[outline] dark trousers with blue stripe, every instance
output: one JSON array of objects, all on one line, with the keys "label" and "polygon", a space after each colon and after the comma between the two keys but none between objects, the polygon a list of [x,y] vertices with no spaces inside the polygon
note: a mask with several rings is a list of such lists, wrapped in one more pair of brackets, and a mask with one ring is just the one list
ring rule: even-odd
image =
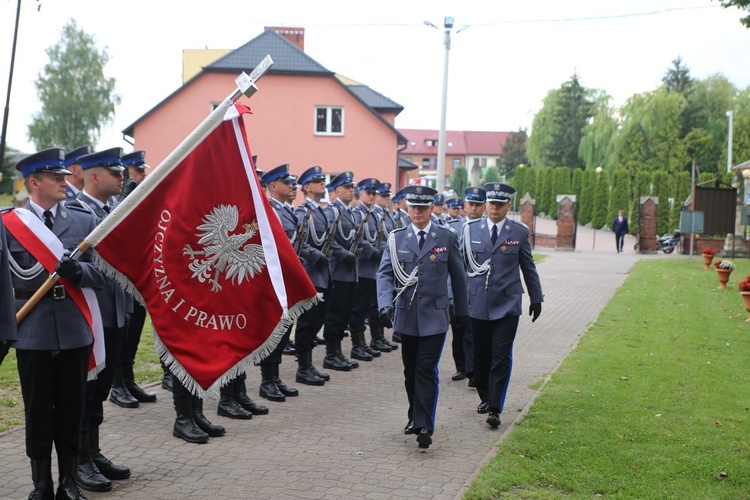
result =
[{"label": "dark trousers with blue stripe", "polygon": [[446,333],[420,337],[406,334],[400,332],[402,341],[402,357],[404,368],[405,387],[409,403],[408,418],[414,422],[414,428],[417,432],[423,428],[427,428],[431,434],[434,432],[435,418],[439,388],[438,373],[438,366],[446,337]]},{"label": "dark trousers with blue stripe", "polygon": [[474,343],[474,378],[477,391],[481,400],[488,403],[491,411],[502,412],[512,369],[512,355],[513,345],[520,317],[516,315],[509,315],[500,319],[488,321],[471,318],[471,327]]}]

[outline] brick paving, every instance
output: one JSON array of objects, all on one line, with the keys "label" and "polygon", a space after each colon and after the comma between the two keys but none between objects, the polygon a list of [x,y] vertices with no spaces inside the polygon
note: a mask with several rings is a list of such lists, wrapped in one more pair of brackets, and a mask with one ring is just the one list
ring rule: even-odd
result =
[{"label": "brick paving", "polygon": [[[328,371],[333,379],[323,387],[309,387],[294,383],[295,360],[286,355],[280,369],[282,379],[301,390],[299,396],[277,404],[256,397],[260,378],[258,368],[248,371],[249,395],[270,407],[270,414],[242,422],[215,415],[216,401],[206,401],[204,412],[213,422],[227,427],[227,435],[198,446],[172,437],[174,414],[170,394],[155,385],[158,402],[127,410],[106,401],[101,440],[105,454],[115,462],[130,466],[132,478],[115,482],[111,493],[85,493],[91,499],[118,498],[171,500],[271,498],[278,499],[459,499],[483,465],[492,457],[504,436],[539,392],[530,388],[553,372],[605,306],[640,256],[632,253],[632,242],[626,242],[626,254],[615,254],[612,233],[579,231],[579,249],[575,253],[539,248],[535,251],[549,255],[538,267],[545,295],[543,315],[533,325],[527,315],[522,318],[514,352],[514,369],[500,428],[493,431],[476,412],[478,397],[465,381],[451,382],[453,369],[449,335],[440,365],[440,392],[434,442],[428,451],[419,451],[414,437],[402,434],[407,420],[400,351],[385,354],[371,362],[360,362],[360,368],[348,373]],[[25,499],[32,488],[28,460],[24,452],[24,430],[20,427],[0,435],[0,499]],[[314,351],[316,366],[322,366],[323,348]],[[347,338],[344,349],[351,348]]]}]

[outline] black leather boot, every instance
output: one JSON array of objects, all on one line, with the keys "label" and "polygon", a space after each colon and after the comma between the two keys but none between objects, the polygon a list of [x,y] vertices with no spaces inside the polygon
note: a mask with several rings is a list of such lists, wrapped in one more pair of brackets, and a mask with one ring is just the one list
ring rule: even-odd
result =
[{"label": "black leather boot", "polygon": [[305,385],[322,386],[325,384],[325,380],[314,372],[314,368],[311,361],[312,357],[312,350],[304,353],[298,352],[298,368],[296,374],[296,381]]},{"label": "black leather boot", "polygon": [[195,396],[191,396],[190,402],[192,419],[199,428],[210,437],[219,437],[225,435],[226,431],[223,426],[213,424],[207,419],[203,413],[203,400]]},{"label": "black leather boot", "polygon": [[234,419],[252,419],[253,414],[244,409],[238,402],[235,396],[233,382],[231,382],[220,389],[220,398],[217,410],[218,415]]},{"label": "black leather boot", "polygon": [[[388,340],[385,336],[384,328],[382,326],[378,326],[373,329],[378,332],[376,333],[381,340],[383,344],[389,347],[394,351],[398,349],[398,345],[395,339],[396,334],[394,333],[394,343]],[[400,337],[398,341],[400,343]]]},{"label": "black leather boot", "polygon": [[346,362],[342,354],[339,358],[341,342],[332,342],[326,342],[326,355],[324,359],[323,366],[325,368],[340,371],[351,371],[353,367],[351,364]]},{"label": "black leather boot", "polygon": [[51,458],[43,459],[31,459],[31,464],[32,478],[34,486],[34,491],[27,497],[31,500],[54,500],[54,485],[52,480],[51,467]]},{"label": "black leather boot", "polygon": [[365,340],[364,331],[357,331],[359,332],[352,331],[352,343],[351,358],[364,361],[372,361],[373,356],[368,353],[364,348],[365,344]]},{"label": "black leather boot", "polygon": [[265,406],[255,403],[247,394],[245,378],[239,376],[234,382],[234,391],[235,397],[240,406],[251,413],[253,415],[265,415],[269,413],[269,409]]},{"label": "black leather boot", "polygon": [[167,368],[165,364],[161,361],[161,365],[163,372],[163,376],[161,385],[163,389],[168,390],[166,391],[172,392],[173,387],[172,380],[172,375]]},{"label": "black leather boot", "polygon": [[341,344],[341,342],[338,342],[337,349],[337,353],[336,355],[341,362],[350,365],[352,369],[358,368],[359,367],[359,363],[357,361],[351,360],[343,355]]},{"label": "black leather boot", "polygon": [[[82,433],[81,438],[81,453],[77,467],[76,482],[82,488],[89,491],[100,492],[104,492],[111,491],[112,487],[111,481],[101,473],[91,457],[89,437],[89,433]],[[61,463],[60,466],[62,473],[65,478],[68,473],[67,469],[64,469],[65,465]],[[61,488],[63,490],[63,480],[61,476],[61,479],[57,494],[59,498]],[[75,496],[70,498],[76,498]]]},{"label": "black leather boot", "polygon": [[397,332],[393,332],[392,337],[393,342],[396,343],[401,343],[401,334]]},{"label": "black leather boot", "polygon": [[369,354],[374,358],[380,357],[381,356],[381,352],[377,350],[372,348],[365,340],[363,347],[365,351]]},{"label": "black leather boot", "polygon": [[139,406],[139,402],[131,394],[125,386],[123,378],[122,367],[115,367],[113,370],[113,379],[109,399],[112,402],[123,408],[136,408]]},{"label": "black leather boot", "polygon": [[[60,471],[59,483],[56,495],[54,500],[88,500],[79,489],[77,482],[77,478],[80,468],[80,461],[78,456],[58,456],[58,467]],[[110,487],[111,490],[111,482]]]},{"label": "black leather boot", "polygon": [[190,443],[200,444],[207,443],[209,439],[209,435],[201,429],[193,419],[192,406],[192,402],[189,397],[188,399],[174,399],[174,404],[176,415],[175,422],[173,428],[173,436],[180,438]]},{"label": "black leather boot", "polygon": [[97,427],[89,430],[90,454],[92,460],[96,465],[100,472],[109,480],[119,480],[128,479],[131,473],[128,467],[114,464],[101,453],[99,442],[99,427]]},{"label": "black leather boot", "polygon": [[260,397],[277,402],[283,402],[286,400],[286,396],[282,393],[273,380],[273,376],[272,365],[266,364],[260,364],[262,379],[259,390]]},{"label": "black leather boot", "polygon": [[284,395],[288,397],[295,397],[299,395],[299,391],[295,388],[287,386],[279,377],[279,363],[273,363],[271,366],[272,370],[273,380],[280,392]]},{"label": "black leather boot", "polygon": [[312,361],[312,352],[311,350],[309,359],[310,365],[310,371],[312,371],[317,377],[321,378],[326,382],[330,381],[330,376],[329,374],[324,372],[320,372],[314,365]]},{"label": "black leather boot", "polygon": [[122,367],[124,384],[129,393],[139,402],[149,403],[152,402],[156,402],[157,398],[155,393],[149,392],[146,391],[137,385],[134,378],[133,367],[133,362],[125,362]]},{"label": "black leather boot", "polygon": [[391,352],[393,349],[390,344],[385,339],[383,329],[379,327],[374,327],[370,326],[372,340],[370,344],[372,348],[381,352]]}]

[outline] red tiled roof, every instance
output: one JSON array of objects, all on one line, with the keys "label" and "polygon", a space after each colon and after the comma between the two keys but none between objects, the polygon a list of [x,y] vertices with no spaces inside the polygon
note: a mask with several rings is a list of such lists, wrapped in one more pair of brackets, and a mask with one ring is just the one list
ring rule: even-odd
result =
[{"label": "red tiled roof", "polygon": [[[446,155],[473,155],[496,156],[500,154],[502,147],[510,132],[459,131],[446,131]],[[407,155],[411,154],[436,155],[438,150],[437,142],[439,134],[439,130],[411,129],[403,129],[399,128],[398,131],[407,138],[407,148],[400,154]],[[429,146],[428,141],[435,141]]]}]

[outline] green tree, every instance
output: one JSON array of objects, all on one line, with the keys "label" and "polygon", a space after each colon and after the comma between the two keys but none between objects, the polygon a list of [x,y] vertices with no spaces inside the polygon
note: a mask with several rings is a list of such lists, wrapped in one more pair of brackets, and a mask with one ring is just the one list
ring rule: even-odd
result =
[{"label": "green tree", "polygon": [[565,165],[572,167],[583,167],[583,163],[579,157],[579,149],[583,130],[592,115],[596,92],[586,89],[580,84],[578,75],[574,74],[569,81],[562,84],[560,88],[550,91],[545,98],[541,109],[534,117],[531,135],[528,142],[527,155],[532,164],[539,167]]},{"label": "green tree", "polygon": [[662,79],[664,85],[668,92],[677,92],[687,97],[693,92],[695,82],[690,75],[690,71],[688,67],[682,64],[682,59],[680,55],[674,60],[672,62],[672,66],[667,70]]},{"label": "green tree", "polygon": [[539,195],[536,207],[538,212],[549,215],[551,206],[552,188],[552,167],[544,167],[539,170],[537,183],[537,187]]},{"label": "green tree", "polygon": [[78,29],[74,20],[70,20],[63,28],[62,37],[58,43],[46,50],[49,60],[34,83],[43,108],[33,116],[28,131],[28,136],[38,150],[54,146],[70,149],[83,145],[94,147],[98,141],[102,128],[113,119],[115,107],[120,103],[120,97],[114,93],[115,79],[104,77],[104,68],[109,59],[106,48],[100,51],[96,47],[93,37]]},{"label": "green tree", "polygon": [[583,184],[583,178],[584,170],[580,169],[574,169],[572,177],[571,188],[572,194],[576,196],[576,202],[579,207],[579,214],[580,212],[581,195]]},{"label": "green tree", "polygon": [[515,170],[519,165],[523,165],[528,163],[526,152],[527,132],[520,128],[519,131],[510,133],[507,137],[502,149],[500,157],[500,170],[503,175],[509,176],[513,176]]},{"label": "green tree", "polygon": [[619,210],[623,210],[626,216],[630,219],[629,209],[631,204],[630,197],[630,177],[628,173],[625,169],[616,169],[612,175],[612,181],[610,198],[609,213],[608,219],[613,219],[617,214]]},{"label": "green tree", "polygon": [[[526,167],[528,168],[525,175],[524,186],[525,191],[529,193],[532,199],[534,199],[538,204],[539,192],[540,192],[539,187],[538,181],[539,175],[539,169],[535,168],[530,168]],[[536,209],[538,213],[539,207],[537,204]]]},{"label": "green tree", "polygon": [[526,191],[525,184],[526,179],[526,175],[529,170],[529,168],[524,165],[519,165],[515,170],[514,175],[511,181],[513,186],[516,190],[516,195],[514,199],[514,206],[516,209],[520,200],[524,195]]},{"label": "green tree", "polygon": [[691,173],[684,171],[679,173],[674,177],[673,190],[673,195],[674,203],[672,208],[670,228],[679,228],[680,218],[680,214],[684,203],[690,194],[691,188]]},{"label": "green tree", "polygon": [[603,93],[598,96],[594,106],[594,116],[584,127],[579,148],[579,155],[586,169],[594,169],[600,166],[610,172],[616,165],[616,145],[618,130],[618,124],[615,118],[615,110],[610,106],[611,97]]},{"label": "green tree", "polygon": [[[741,10],[750,11],[750,0],[721,0],[720,3],[725,8],[736,7]],[[750,28],[750,14],[740,19],[740,22],[746,27]]]},{"label": "green tree", "polygon": [[733,158],[744,159],[750,158],[750,86],[738,93],[734,101],[733,140],[732,144]]},{"label": "green tree", "polygon": [[660,235],[667,233],[671,233],[675,228],[671,226],[671,209],[670,199],[672,191],[671,180],[671,176],[665,171],[657,171],[653,173],[652,184],[652,192],[654,196],[658,197],[657,218],[657,233]]},{"label": "green tree", "polygon": [[592,221],[596,184],[596,172],[593,170],[585,170],[583,172],[580,197],[578,201],[579,206],[578,211],[578,218],[579,224],[584,225],[588,224]]},{"label": "green tree", "polygon": [[558,212],[557,195],[571,194],[571,177],[570,170],[566,167],[555,167],[552,172],[552,191],[550,211],[550,216],[556,219]]},{"label": "green tree", "polygon": [[488,167],[485,171],[483,181],[482,179],[482,184],[493,182],[501,182],[502,179],[498,170],[496,167]]},{"label": "green tree", "polygon": [[451,187],[455,192],[457,197],[463,197],[465,190],[468,186],[468,176],[467,169],[463,165],[459,165],[461,166],[456,167],[452,176],[451,175],[450,183]]},{"label": "green tree", "polygon": [[609,218],[608,214],[609,210],[610,185],[609,178],[609,172],[603,171],[596,175],[596,185],[594,195],[594,203],[591,223],[593,228],[598,229],[609,226]]}]

